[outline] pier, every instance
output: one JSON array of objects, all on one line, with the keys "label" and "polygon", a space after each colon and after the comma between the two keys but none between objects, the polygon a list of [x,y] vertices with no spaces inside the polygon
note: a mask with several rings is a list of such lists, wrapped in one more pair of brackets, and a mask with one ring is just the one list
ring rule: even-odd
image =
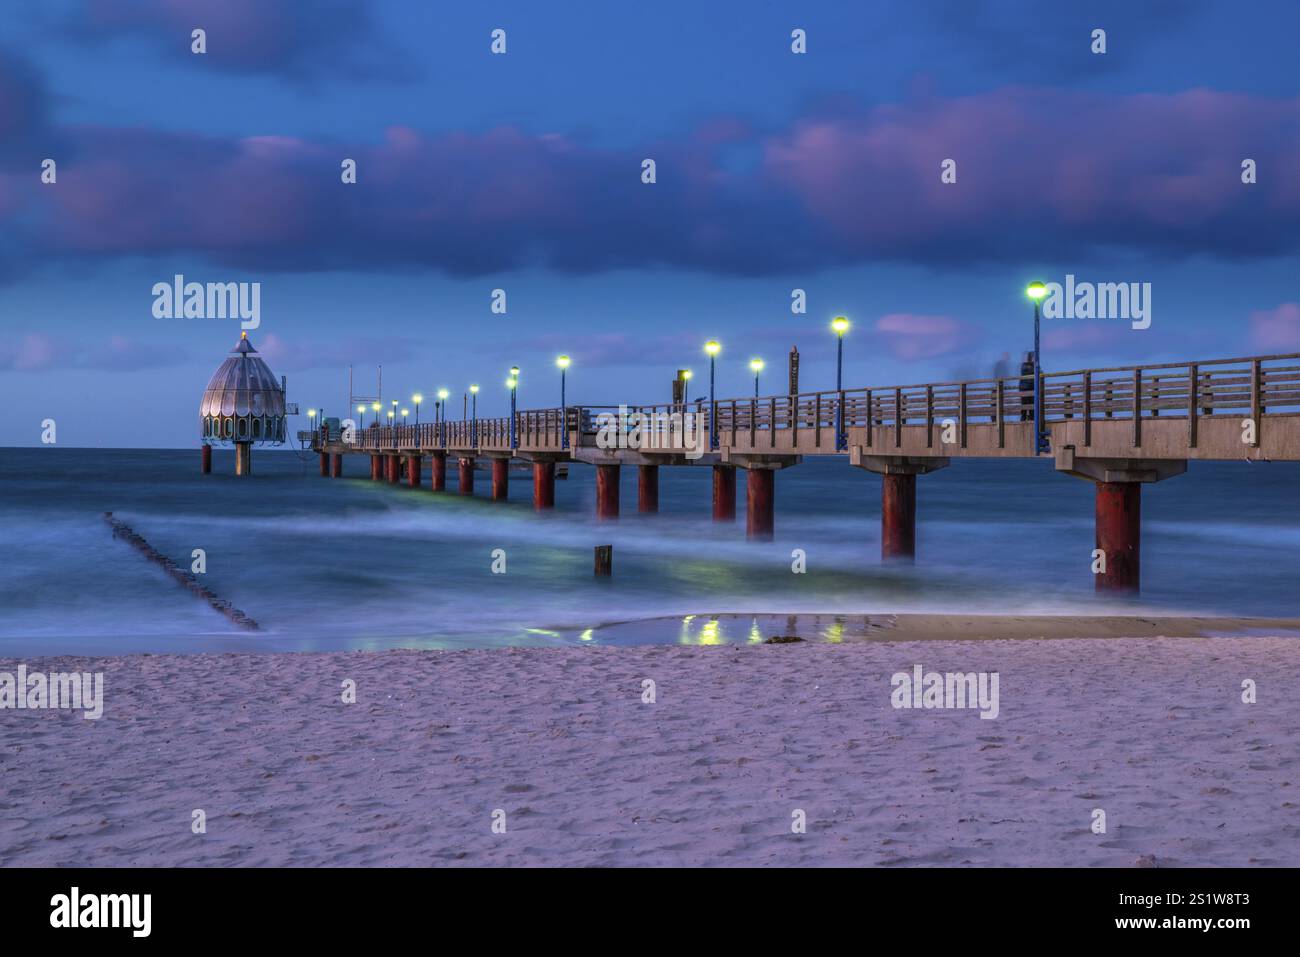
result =
[{"label": "pier", "polygon": [[746,535],[758,541],[774,537],[777,474],[811,456],[828,456],[882,476],[881,559],[890,563],[916,561],[917,479],[963,458],[1051,458],[1058,472],[1096,486],[1094,576],[1098,592],[1135,592],[1140,588],[1141,488],[1182,474],[1194,460],[1300,461],[1300,354],[1278,355],[1042,373],[1036,390],[1023,376],[648,405],[578,406],[520,410],[511,416],[353,429],[332,437],[326,427],[299,435],[320,455],[321,476],[341,477],[346,456],[370,456],[370,478],[422,489],[427,461],[429,490],[443,492],[448,456],[459,461],[459,494],[473,495],[475,460],[491,459],[491,498],[505,500],[510,462],[532,467],[534,508],[553,508],[556,464],[579,463],[595,467],[597,521],[619,518],[621,468],[638,468],[638,511],[656,513],[661,467],[711,468],[714,522],[735,521],[737,471],[744,472]]}]

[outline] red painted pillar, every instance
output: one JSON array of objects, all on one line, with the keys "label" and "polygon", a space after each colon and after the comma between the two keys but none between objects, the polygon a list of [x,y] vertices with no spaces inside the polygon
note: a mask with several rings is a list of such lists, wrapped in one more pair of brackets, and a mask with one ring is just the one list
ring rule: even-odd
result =
[{"label": "red painted pillar", "polygon": [[328,452],[322,451],[319,454],[319,463],[320,475],[323,477],[329,477],[330,460]]},{"label": "red painted pillar", "polygon": [[458,491],[460,495],[472,495],[474,490],[474,458],[460,457],[458,463]]},{"label": "red painted pillar", "polygon": [[421,479],[422,469],[422,460],[421,456],[413,455],[407,457],[407,478],[409,487],[413,489],[419,488]]},{"label": "red painted pillar", "polygon": [[388,480],[390,484],[395,485],[402,480],[402,457],[399,455],[390,455],[388,458]]},{"label": "red painted pillar", "polygon": [[380,455],[371,454],[370,458],[371,462],[371,467],[370,474],[371,480],[377,481],[381,479],[381,467],[383,460]]},{"label": "red painted pillar", "polygon": [[714,464],[713,469],[713,521],[718,522],[735,521],[736,477],[736,470],[734,466]]},{"label": "red painted pillar", "polygon": [[336,478],[343,476],[343,457],[342,453],[332,453],[331,476]]},{"label": "red painted pillar", "polygon": [[774,533],[774,503],[775,469],[747,469],[747,538],[754,540],[770,540]]},{"label": "red painted pillar", "polygon": [[212,469],[212,446],[206,443],[201,446],[201,453],[202,459],[201,470],[202,474],[210,474]]},{"label": "red painted pillar", "polygon": [[509,460],[504,458],[493,458],[492,463],[492,480],[491,499],[496,500],[508,500],[509,465]]},{"label": "red painted pillar", "polygon": [[620,466],[616,464],[600,464],[596,466],[597,472],[596,490],[597,496],[597,520],[617,520],[619,512]]},{"label": "red painted pillar", "polygon": [[1096,486],[1095,509],[1095,546],[1105,554],[1105,571],[1095,574],[1095,591],[1100,592],[1121,592],[1136,593],[1139,589],[1140,568],[1141,504],[1141,484],[1136,482],[1098,482]]},{"label": "red painted pillar", "polygon": [[555,462],[534,461],[533,466],[533,497],[534,509],[539,510],[554,508]]},{"label": "red painted pillar", "polygon": [[916,474],[883,474],[882,479],[882,507],[881,516],[882,528],[881,547],[882,561],[912,563],[915,559]]},{"label": "red painted pillar", "polygon": [[431,456],[430,470],[431,474],[431,491],[445,491],[446,471],[446,451],[434,451]]},{"label": "red painted pillar", "polygon": [[657,513],[659,509],[659,465],[640,465],[638,473],[638,511],[642,513]]}]

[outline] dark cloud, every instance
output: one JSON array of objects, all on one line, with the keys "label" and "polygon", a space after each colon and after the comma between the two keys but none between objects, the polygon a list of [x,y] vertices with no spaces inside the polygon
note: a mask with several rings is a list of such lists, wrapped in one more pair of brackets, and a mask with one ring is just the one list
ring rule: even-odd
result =
[{"label": "dark cloud", "polygon": [[[535,266],[573,275],[625,268],[674,268],[742,276],[769,275],[884,260],[963,269],[1005,261],[1076,266],[1098,255],[1137,250],[1145,257],[1257,258],[1294,252],[1300,237],[1300,183],[1288,174],[1300,165],[1300,101],[1196,90],[1170,95],[1116,95],[1029,88],[1007,88],[970,96],[837,111],[764,132],[723,117],[672,141],[621,150],[589,148],[560,134],[534,135],[514,128],[432,135],[394,126],[379,143],[332,143],[274,136],[236,139],[140,129],[72,127],[51,131],[67,143],[56,188],[38,184],[39,149],[18,173],[0,172],[0,275],[31,263],[179,254],[222,267],[244,280],[269,271],[426,270],[467,277]],[[0,69],[0,121],[21,132],[40,126],[41,116],[21,107],[31,77]],[[1246,156],[1259,163],[1259,184],[1242,185],[1239,165]],[[340,163],[346,157],[358,161],[358,184],[340,183]],[[657,161],[658,183],[640,182],[644,157]],[[940,183],[940,164],[956,160],[957,184]]]},{"label": "dark cloud", "polygon": [[[333,76],[354,79],[407,79],[413,74],[410,61],[376,26],[373,3],[361,0],[122,0],[84,0],[65,25],[66,33],[85,42],[101,42],[125,38],[142,40],[161,53],[199,68],[247,74],[274,75],[300,82]],[[207,52],[201,56],[191,52],[191,33],[197,27],[206,31]]]}]

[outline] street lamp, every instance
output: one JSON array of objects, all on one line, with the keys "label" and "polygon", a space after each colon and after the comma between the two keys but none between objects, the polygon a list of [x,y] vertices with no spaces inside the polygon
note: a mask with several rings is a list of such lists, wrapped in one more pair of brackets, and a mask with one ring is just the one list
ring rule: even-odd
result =
[{"label": "street lamp", "polygon": [[561,423],[562,443],[562,448],[568,449],[569,439],[567,425],[567,414],[566,385],[567,369],[571,363],[570,357],[566,355],[560,355],[555,362],[561,371],[561,393],[562,415]]},{"label": "street lamp", "polygon": [[470,384],[469,389],[471,397],[471,445],[477,449],[477,414],[476,410],[477,396],[479,389],[478,384]]},{"label": "street lamp", "polygon": [[423,398],[421,394],[417,393],[412,396],[412,401],[415,407],[415,424],[418,428],[419,422],[419,410],[420,404]]},{"label": "street lamp", "polygon": [[750,360],[750,367],[755,375],[755,398],[759,398],[759,376],[765,365],[764,361],[760,358],[755,358]]},{"label": "street lamp", "polygon": [[378,400],[372,403],[373,420],[371,426],[377,429],[380,424],[380,416],[381,404]]},{"label": "street lamp", "polygon": [[[843,412],[844,400],[842,381],[843,349],[843,337],[850,328],[850,321],[843,315],[834,318],[831,323],[831,327],[837,336],[837,377],[836,381],[837,401],[836,432],[836,450],[841,451],[847,449],[847,434],[845,429]],[[869,415],[868,420],[868,428],[870,429],[871,423]]]},{"label": "street lamp", "polygon": [[1044,453],[1050,451],[1050,445],[1042,425],[1041,365],[1040,358],[1040,301],[1047,296],[1047,287],[1040,281],[1030,282],[1025,294],[1034,302],[1033,393],[1033,412],[1036,453]]},{"label": "street lamp", "polygon": [[364,415],[366,408],[364,404],[358,404],[357,410],[360,416],[360,421],[359,428],[364,428]]},{"label": "street lamp", "polygon": [[409,409],[405,408],[401,408],[402,423],[404,427],[407,423],[406,421],[409,414]]},{"label": "street lamp", "polygon": [[445,433],[446,411],[445,404],[449,393],[446,388],[440,388],[437,393],[436,414],[438,421],[438,435],[440,444],[445,444]]},{"label": "street lamp", "polygon": [[510,370],[510,378],[506,381],[510,391],[511,404],[510,409],[510,426],[509,433],[511,450],[516,448],[516,426],[517,386],[520,369],[516,366],[512,366]]},{"label": "street lamp", "polygon": [[709,421],[710,443],[711,450],[719,448],[716,426],[715,375],[715,359],[721,348],[720,343],[715,340],[709,340],[704,347],[705,352],[710,356],[710,416]]}]

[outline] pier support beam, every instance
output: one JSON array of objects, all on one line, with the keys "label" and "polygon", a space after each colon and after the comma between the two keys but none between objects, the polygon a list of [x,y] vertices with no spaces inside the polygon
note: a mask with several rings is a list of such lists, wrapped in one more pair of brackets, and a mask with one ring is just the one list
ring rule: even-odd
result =
[{"label": "pier support beam", "polygon": [[212,469],[212,446],[206,443],[201,446],[201,470],[202,474],[210,474]]},{"label": "pier support beam", "polygon": [[1138,593],[1140,586],[1141,484],[1136,482],[1097,482],[1095,497],[1095,548],[1103,553],[1105,558],[1104,569],[1094,573],[1095,589],[1098,593]]},{"label": "pier support beam", "polygon": [[387,455],[387,481],[391,484],[398,484],[401,480],[401,456],[394,454]]},{"label": "pier support beam", "polygon": [[642,513],[657,513],[659,509],[659,465],[639,465],[638,470],[638,511]]},{"label": "pier support beam", "polygon": [[331,464],[331,477],[337,478],[343,476],[343,453],[333,453]]},{"label": "pier support beam", "polygon": [[421,483],[422,467],[422,456],[414,455],[407,456],[407,478],[409,487],[413,489],[419,488]]},{"label": "pier support beam", "polygon": [[371,480],[376,481],[380,480],[382,476],[381,466],[383,461],[382,457],[375,454],[370,454],[370,476]]},{"label": "pier support beam", "polygon": [[596,508],[598,520],[616,520],[619,515],[620,466],[616,464],[597,464],[596,489],[597,499]]},{"label": "pier support beam", "polygon": [[435,451],[430,455],[431,490],[437,492],[445,491],[446,469],[446,451]]},{"label": "pier support beam", "polygon": [[458,494],[463,495],[473,495],[474,489],[474,458],[460,457],[458,461]]},{"label": "pier support beam", "polygon": [[330,457],[328,452],[322,451],[319,454],[319,467],[321,477],[329,477],[330,461]]},{"label": "pier support beam", "polygon": [[509,459],[503,458],[492,458],[491,463],[491,475],[492,479],[491,498],[498,501],[508,500],[509,468]]},{"label": "pier support beam", "polygon": [[250,474],[252,470],[251,463],[251,443],[236,443],[235,447],[236,453],[236,476],[246,476]]},{"label": "pier support beam", "polygon": [[736,478],[735,465],[716,464],[712,467],[713,477],[713,522],[730,522],[735,520]]},{"label": "pier support beam", "polygon": [[533,471],[533,503],[535,510],[549,509],[554,507],[555,487],[555,461],[534,461],[532,465]]},{"label": "pier support beam", "polygon": [[887,563],[914,563],[916,550],[916,477],[947,467],[950,462],[949,458],[918,456],[886,456],[868,455],[862,446],[850,447],[850,464],[882,476],[881,523],[881,560]]},{"label": "pier support beam", "polygon": [[[757,453],[734,453],[727,449],[724,453],[725,467],[731,474],[732,492],[734,503],[734,471],[736,467],[746,469],[746,528],[747,538],[758,541],[771,540],[774,535],[775,502],[775,473],[780,470],[798,464],[802,459],[798,456]],[[715,490],[717,485],[718,466],[715,466]]]},{"label": "pier support beam", "polygon": [[916,524],[916,474],[887,474],[882,475],[881,541],[881,557],[883,562],[915,563]]},{"label": "pier support beam", "polygon": [[1055,464],[1058,471],[1095,483],[1095,550],[1092,557],[1095,591],[1104,594],[1136,594],[1140,588],[1141,485],[1154,483],[1184,473],[1187,465],[1186,460],[1093,458],[1077,456],[1075,446],[1062,446],[1055,452]]},{"label": "pier support beam", "polygon": [[748,469],[746,485],[747,491],[747,522],[746,526],[747,538],[754,540],[771,540],[774,534],[774,503],[775,469]]}]

